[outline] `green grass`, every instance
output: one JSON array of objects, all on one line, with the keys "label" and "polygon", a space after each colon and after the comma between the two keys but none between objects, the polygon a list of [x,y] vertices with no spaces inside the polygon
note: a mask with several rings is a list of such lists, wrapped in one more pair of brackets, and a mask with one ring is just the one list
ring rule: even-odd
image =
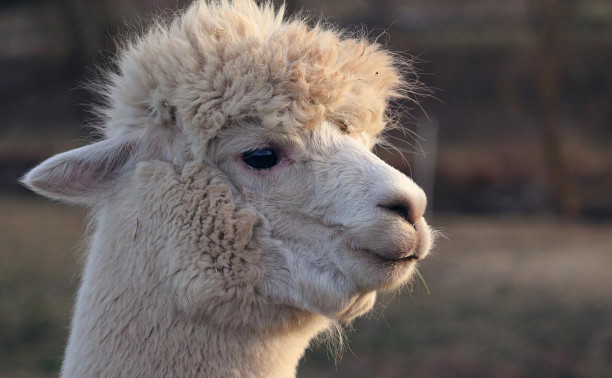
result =
[{"label": "green grass", "polygon": [[[415,276],[412,291],[405,289],[401,295],[381,296],[373,313],[354,322],[354,330],[348,333],[348,347],[337,367],[324,345],[308,351],[299,369],[299,377],[595,377],[612,376],[612,236],[610,224],[559,223],[550,219],[447,217],[434,218],[431,223],[442,228],[450,240],[441,240],[436,251],[418,267],[427,283]],[[0,377],[41,377],[58,374],[66,339],[74,294],[78,284],[84,227],[84,211],[27,196],[6,196],[0,196],[0,345]]]}]

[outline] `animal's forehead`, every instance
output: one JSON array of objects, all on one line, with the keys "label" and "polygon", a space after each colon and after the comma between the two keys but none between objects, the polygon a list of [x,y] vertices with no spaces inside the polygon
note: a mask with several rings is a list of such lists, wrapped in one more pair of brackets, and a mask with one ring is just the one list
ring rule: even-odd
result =
[{"label": "animal's forehead", "polygon": [[[347,38],[334,29],[327,29],[319,25],[312,27],[299,18],[284,22],[282,11],[275,11],[271,5],[258,6],[251,0],[237,0],[208,4],[198,1],[170,24],[158,26],[120,53],[120,74],[112,77],[109,93],[112,107],[108,112],[108,119],[134,119],[137,112],[153,110],[153,115],[159,119],[164,106],[169,105],[173,110],[171,119],[175,116],[191,140],[203,145],[233,120],[249,117],[259,118],[263,126],[271,129],[279,125],[313,129],[327,120],[352,133],[378,134],[385,126],[385,112],[389,99],[400,96],[402,91],[409,88],[398,72],[395,59],[379,45],[362,38]],[[124,127],[119,123],[109,122],[110,127]]]},{"label": "animal's forehead", "polygon": [[[218,67],[206,67],[183,77],[200,77],[196,82],[183,80],[177,87],[179,113],[187,117],[194,115],[195,127],[218,128],[211,120],[224,122],[237,117],[254,116],[260,119],[263,125],[270,128],[279,124],[296,125],[308,129],[315,128],[328,118],[348,131],[359,132],[365,131],[376,134],[384,128],[384,114],[394,83],[398,79],[395,72],[389,69],[390,59],[375,46],[353,40],[341,41],[330,32],[309,30],[294,26],[274,33],[266,41],[253,37],[231,43],[226,46]],[[378,61],[380,67],[374,68],[370,60]],[[310,34],[320,34],[316,39]]]},{"label": "animal's forehead", "polygon": [[228,126],[219,131],[218,136],[213,142],[222,149],[222,154],[227,156],[258,148],[274,147],[284,151],[300,155],[304,158],[322,153],[325,154],[340,148],[350,139],[365,146],[366,148],[371,149],[377,140],[376,135],[372,135],[365,132],[347,134],[339,129],[333,122],[325,121],[313,129],[289,128],[279,126],[271,130],[264,127],[252,119],[245,122],[240,122]]}]

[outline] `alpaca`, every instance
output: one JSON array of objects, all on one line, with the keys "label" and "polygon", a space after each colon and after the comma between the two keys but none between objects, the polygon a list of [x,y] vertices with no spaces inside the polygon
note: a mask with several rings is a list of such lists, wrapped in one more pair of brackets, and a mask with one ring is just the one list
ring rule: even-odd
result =
[{"label": "alpaca", "polygon": [[348,322],[372,309],[377,291],[395,289],[408,282],[418,261],[429,254],[432,234],[424,218],[426,195],[413,181],[371,153],[386,125],[385,111],[391,100],[411,95],[415,83],[403,80],[399,72],[403,62],[380,46],[318,24],[309,26],[302,18],[284,19],[284,9],[248,0],[219,0],[209,3],[199,0],[169,22],[158,22],[143,35],[126,43],[117,57],[117,68],[99,88],[107,102],[100,110],[102,140],[52,157],[31,170],[22,180],[29,188],[50,198],[90,207],[95,231],[90,241],[61,374],[65,377],[182,377],[211,376],[288,377],[296,375],[296,367],[312,339],[338,322]]}]

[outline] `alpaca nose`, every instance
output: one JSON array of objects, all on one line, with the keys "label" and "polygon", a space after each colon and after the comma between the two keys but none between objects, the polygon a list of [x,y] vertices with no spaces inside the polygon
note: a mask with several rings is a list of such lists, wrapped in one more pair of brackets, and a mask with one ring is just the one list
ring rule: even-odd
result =
[{"label": "alpaca nose", "polygon": [[410,207],[406,206],[406,204],[400,203],[395,203],[391,204],[379,205],[379,206],[388,211],[403,218],[406,222],[414,223],[414,221],[411,216],[411,214]]},{"label": "alpaca nose", "polygon": [[409,199],[403,198],[395,198],[389,201],[386,201],[378,205],[382,209],[394,215],[401,217],[405,221],[409,223],[416,229],[416,224],[418,220],[425,214],[420,209],[416,209],[413,203]]},{"label": "alpaca nose", "polygon": [[400,217],[411,224],[415,227],[416,220],[410,211],[410,207],[405,204],[401,203],[393,203],[389,204],[382,204],[378,206],[383,209]]}]

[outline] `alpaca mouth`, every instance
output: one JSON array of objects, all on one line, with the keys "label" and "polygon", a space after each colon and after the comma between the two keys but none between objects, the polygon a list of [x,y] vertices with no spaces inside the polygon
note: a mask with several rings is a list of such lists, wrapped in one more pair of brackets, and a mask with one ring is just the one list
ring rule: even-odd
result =
[{"label": "alpaca mouth", "polygon": [[378,260],[386,264],[409,263],[419,260],[419,256],[416,251],[406,256],[398,255],[397,257],[387,256],[381,255],[381,254],[369,249],[360,249],[360,251],[366,254],[373,256]]},{"label": "alpaca mouth", "polygon": [[387,262],[397,263],[398,262],[409,262],[416,261],[420,258],[417,255],[413,254],[406,256],[394,258],[392,257],[387,257],[379,255],[380,254],[372,253],[375,255],[379,258]]}]

